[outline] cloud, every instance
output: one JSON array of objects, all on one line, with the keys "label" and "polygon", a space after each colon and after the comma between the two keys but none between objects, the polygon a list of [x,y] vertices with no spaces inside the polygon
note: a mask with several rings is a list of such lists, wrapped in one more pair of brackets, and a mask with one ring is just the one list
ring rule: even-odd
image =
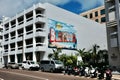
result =
[{"label": "cloud", "polygon": [[10,17],[16,15],[14,14],[18,13],[31,6],[34,4],[38,3],[39,2],[45,3],[46,2],[51,3],[55,5],[63,5],[70,1],[71,0],[0,0],[0,5],[3,7],[0,7],[0,16],[6,16]]},{"label": "cloud", "polygon": [[80,7],[81,11],[85,11],[93,8],[96,7],[100,6],[104,4],[104,0],[78,0],[76,1],[80,3],[82,7],[81,8]]},{"label": "cloud", "polygon": [[[0,0],[0,6],[1,4],[0,11],[0,16],[10,16],[8,17],[15,15],[17,13],[18,13],[24,9],[30,6],[34,3],[33,0],[28,0],[30,1],[26,0],[13,0],[15,1],[11,0]],[[34,1],[35,1],[36,0],[34,0]]]},{"label": "cloud", "polygon": [[41,0],[39,1],[43,3],[46,2],[51,3],[57,5],[63,5],[73,0]]},{"label": "cloud", "polygon": [[[0,10],[0,18],[2,16],[6,16],[10,17],[16,15],[18,13],[19,13],[25,9],[26,9],[33,5],[34,4],[38,3],[39,2],[43,3],[47,2],[55,5],[61,5],[61,6],[73,1],[73,0],[0,0],[0,7],[1,5]],[[74,0],[75,1],[79,2],[80,5],[82,5],[82,9],[80,10],[86,10],[92,7],[93,8],[96,4],[100,3],[98,4],[103,4],[103,0]],[[71,8],[71,10],[73,6],[74,7],[73,5]]]}]

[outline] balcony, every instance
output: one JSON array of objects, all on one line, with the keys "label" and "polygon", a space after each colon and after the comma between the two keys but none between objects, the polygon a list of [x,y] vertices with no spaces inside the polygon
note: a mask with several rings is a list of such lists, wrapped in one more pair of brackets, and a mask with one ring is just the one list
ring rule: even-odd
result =
[{"label": "balcony", "polygon": [[23,46],[19,46],[18,49],[18,50],[22,50],[23,48]]},{"label": "balcony", "polygon": [[110,33],[111,36],[119,34],[116,32],[112,32],[114,33]]},{"label": "balcony", "polygon": [[11,32],[15,31],[17,29],[15,28],[11,28],[10,31]]},{"label": "balcony", "polygon": [[35,33],[36,38],[38,36],[46,36],[46,32],[39,32],[41,31]]},{"label": "balcony", "polygon": [[15,41],[15,39],[10,39],[10,41],[9,39],[10,43],[14,43]]},{"label": "balcony", "polygon": [[15,50],[11,50],[9,54],[15,54]]},{"label": "balcony", "polygon": [[117,25],[117,21],[115,20],[107,22],[107,27],[112,27]]},{"label": "balcony", "polygon": [[25,47],[29,47],[25,49],[25,51],[26,53],[31,52],[33,52],[33,48],[32,45],[27,46]]},{"label": "balcony", "polygon": [[11,51],[15,51],[15,48],[11,48]]},{"label": "balcony", "polygon": [[36,14],[36,18],[40,17],[44,17],[44,15],[42,14]]},{"label": "balcony", "polygon": [[36,46],[35,50],[38,51],[46,51],[46,46]]},{"label": "balcony", "polygon": [[111,40],[110,38],[111,47],[117,47],[118,45],[118,43],[117,38],[112,38]]},{"label": "balcony", "polygon": [[17,24],[20,25],[24,23],[24,21],[22,21]]},{"label": "balcony", "polygon": [[4,56],[8,56],[8,52],[4,52],[3,55]]},{"label": "balcony", "polygon": [[16,38],[16,36],[12,36],[11,38],[12,40]]},{"label": "balcony", "polygon": [[42,22],[43,23],[44,22],[45,24],[46,21],[44,17],[36,17],[35,23],[36,22]]},{"label": "balcony", "polygon": [[33,36],[33,31],[30,31],[26,32],[25,40],[26,39],[33,38],[34,34]]},{"label": "balcony", "polygon": [[28,17],[30,18],[27,18],[26,22],[31,21],[29,20],[33,20],[33,17]]},{"label": "balcony", "polygon": [[36,46],[45,46],[45,43],[36,43]]},{"label": "balcony", "polygon": [[7,50],[6,48],[4,52],[8,52],[8,48]]}]

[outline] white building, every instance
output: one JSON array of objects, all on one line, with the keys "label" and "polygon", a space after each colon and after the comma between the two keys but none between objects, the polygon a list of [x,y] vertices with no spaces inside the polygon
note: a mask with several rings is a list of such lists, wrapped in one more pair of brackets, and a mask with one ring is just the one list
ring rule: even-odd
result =
[{"label": "white building", "polygon": [[34,5],[30,8],[26,10],[25,10],[21,13],[20,13],[4,22],[2,23],[4,24],[3,29],[3,41],[2,46],[3,44],[4,49],[3,53],[4,63],[11,62],[20,62],[23,60],[30,59],[38,62],[43,59],[48,59],[48,55],[49,53],[53,53],[52,50],[52,48],[60,47],[63,48],[62,53],[70,54],[75,52],[74,48],[75,49],[81,49],[85,48],[88,49],[95,44],[97,44],[103,49],[107,49],[106,34],[105,26],[103,25],[87,19],[73,13],[60,8],[55,6],[48,3],[44,3],[44,4],[39,3],[35,5]]},{"label": "white building", "polygon": [[2,35],[2,30],[3,32],[2,24],[2,20],[0,20],[0,67],[3,67],[3,63],[1,62],[3,62],[2,51],[3,51],[1,43],[2,43],[2,38],[3,40]]}]

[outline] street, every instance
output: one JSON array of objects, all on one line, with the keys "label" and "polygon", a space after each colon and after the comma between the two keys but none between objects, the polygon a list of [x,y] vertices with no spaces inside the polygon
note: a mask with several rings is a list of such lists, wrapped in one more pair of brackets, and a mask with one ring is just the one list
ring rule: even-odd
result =
[{"label": "street", "polygon": [[70,75],[64,75],[61,73],[51,73],[47,72],[35,71],[22,70],[12,69],[0,69],[0,80],[95,80],[92,78],[88,78],[76,76]]}]

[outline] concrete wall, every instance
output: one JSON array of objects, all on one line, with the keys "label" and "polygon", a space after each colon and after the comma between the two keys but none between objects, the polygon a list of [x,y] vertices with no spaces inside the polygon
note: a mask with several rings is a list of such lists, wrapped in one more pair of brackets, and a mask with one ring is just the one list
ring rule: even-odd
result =
[{"label": "concrete wall", "polygon": [[[86,50],[87,50],[91,49],[94,44],[95,44],[99,45],[101,49],[107,49],[107,45],[106,32],[106,28],[104,24],[100,24],[91,20],[87,19],[73,13],[57,7],[48,3],[45,3],[46,11],[45,16],[46,14],[46,21],[48,21],[47,19],[49,18],[54,20],[69,24],[73,25],[76,31],[77,31],[76,36],[77,34],[77,48],[80,49],[86,48]],[[72,50],[63,50],[63,53],[74,53],[74,51]],[[49,49],[48,47],[47,52],[48,53],[52,52],[52,49]],[[48,31],[46,32],[49,32],[49,28],[48,27],[46,23],[46,26]],[[47,57],[47,54],[46,55]]]}]

